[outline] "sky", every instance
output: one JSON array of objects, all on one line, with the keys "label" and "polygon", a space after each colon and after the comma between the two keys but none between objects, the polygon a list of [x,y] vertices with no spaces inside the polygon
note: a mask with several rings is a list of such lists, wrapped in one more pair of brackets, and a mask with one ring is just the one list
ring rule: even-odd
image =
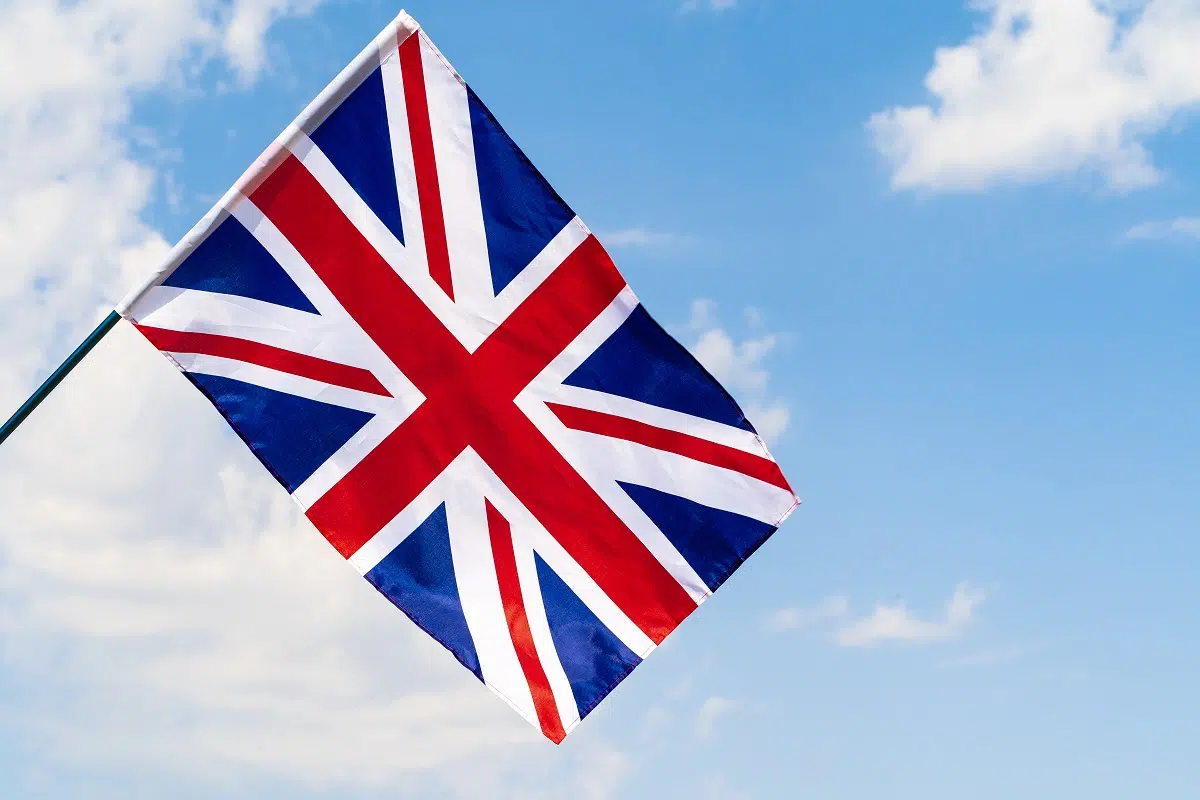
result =
[{"label": "sky", "polygon": [[[722,379],[760,428],[805,503],[776,536],[558,749],[524,723],[335,556],[205,401],[131,330],[120,326],[0,452],[0,796],[21,798],[636,797],[978,800],[1200,797],[1197,585],[1200,455],[1197,301],[1200,297],[1200,128],[1200,0],[844,0],[633,0],[493,3],[419,0],[407,6],[543,173],[604,242],[647,307]],[[326,83],[401,9],[389,0],[0,0],[0,408],[13,408],[168,250]]]}]

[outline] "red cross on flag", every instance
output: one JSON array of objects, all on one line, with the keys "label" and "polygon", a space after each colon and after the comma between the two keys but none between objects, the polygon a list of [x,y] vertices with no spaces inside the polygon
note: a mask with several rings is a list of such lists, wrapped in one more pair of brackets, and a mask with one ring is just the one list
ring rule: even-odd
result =
[{"label": "red cross on flag", "polygon": [[412,19],[402,13],[283,134],[173,253],[168,263],[118,309],[207,397],[333,546],[383,594],[551,740],[560,741],[773,533],[799,502],[753,427],[726,391],[650,317],[594,235],[548,184]]}]

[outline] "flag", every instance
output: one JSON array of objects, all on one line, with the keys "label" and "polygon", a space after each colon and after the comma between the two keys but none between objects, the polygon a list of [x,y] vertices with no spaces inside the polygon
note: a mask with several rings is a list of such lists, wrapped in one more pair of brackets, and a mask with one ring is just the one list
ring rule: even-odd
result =
[{"label": "flag", "polygon": [[644,309],[595,236],[555,192],[410,16],[402,13],[292,124],[173,252],[165,265],[117,309],[205,395],[341,556],[488,687],[558,743],[768,538],[798,503],[782,472],[734,400]]}]

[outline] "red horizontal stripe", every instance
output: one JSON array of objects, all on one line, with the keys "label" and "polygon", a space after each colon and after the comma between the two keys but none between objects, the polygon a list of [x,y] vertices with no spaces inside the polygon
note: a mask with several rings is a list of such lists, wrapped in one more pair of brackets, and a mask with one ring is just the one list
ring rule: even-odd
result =
[{"label": "red horizontal stripe", "polygon": [[569,428],[630,441],[738,472],[788,491],[792,490],[777,464],[772,460],[700,438],[618,416],[570,406],[548,403],[549,409]]},{"label": "red horizontal stripe", "polygon": [[392,396],[370,371],[329,361],[264,344],[237,338],[213,334],[175,331],[138,325],[139,329],[160,351],[206,355],[231,359],[362,392],[387,397]]}]

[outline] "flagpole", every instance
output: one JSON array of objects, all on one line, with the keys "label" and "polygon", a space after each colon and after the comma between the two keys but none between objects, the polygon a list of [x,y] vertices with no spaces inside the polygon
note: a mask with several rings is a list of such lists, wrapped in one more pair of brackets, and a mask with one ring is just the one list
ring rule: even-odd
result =
[{"label": "flagpole", "polygon": [[33,412],[114,327],[122,317],[114,310],[36,391],[29,399],[0,429],[0,445],[4,442]]}]

